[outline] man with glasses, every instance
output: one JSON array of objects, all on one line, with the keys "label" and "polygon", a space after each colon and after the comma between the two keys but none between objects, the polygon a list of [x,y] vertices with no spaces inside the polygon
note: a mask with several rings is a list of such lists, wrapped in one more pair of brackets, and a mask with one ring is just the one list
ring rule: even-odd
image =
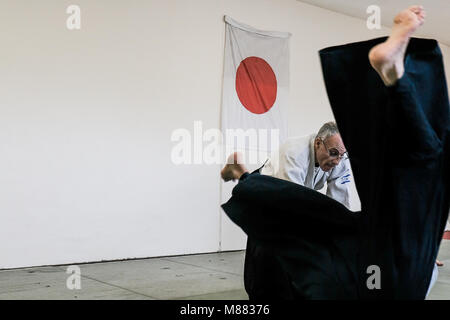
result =
[{"label": "man with glasses", "polygon": [[327,122],[320,129],[318,133],[303,137],[290,138],[280,147],[277,157],[274,157],[267,162],[261,170],[261,174],[271,176],[296,183],[314,190],[321,190],[327,182],[327,189],[326,194],[330,197],[350,208],[349,190],[349,186],[351,175],[347,152],[342,140],[335,122]]},{"label": "man with glasses", "polygon": [[[347,152],[342,140],[335,122],[327,122],[320,129],[318,133],[303,137],[289,138],[279,149],[276,156],[269,160],[260,171],[264,175],[269,175],[280,179],[287,180],[314,190],[321,190],[327,182],[327,188],[326,195],[350,208],[349,184],[351,175]],[[293,299],[293,292],[288,284],[289,280],[278,260],[276,255],[265,247],[260,245],[250,237],[248,237],[246,251],[244,275],[245,288],[251,300],[278,299]]]}]

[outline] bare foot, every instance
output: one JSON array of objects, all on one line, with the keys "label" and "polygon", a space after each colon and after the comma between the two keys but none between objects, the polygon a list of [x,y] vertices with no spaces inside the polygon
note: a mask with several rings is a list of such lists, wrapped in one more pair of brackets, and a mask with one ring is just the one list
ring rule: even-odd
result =
[{"label": "bare foot", "polygon": [[227,181],[239,179],[247,170],[243,164],[242,158],[242,154],[238,152],[234,152],[229,156],[227,160],[227,164],[224,167],[221,172],[221,176],[224,181],[227,182]]},{"label": "bare foot", "polygon": [[395,84],[397,80],[403,76],[404,72],[404,56],[410,38],[413,34],[425,21],[425,12],[422,6],[415,5],[399,13],[395,18],[391,34],[387,40],[371,49],[369,53],[369,59],[372,66],[378,73],[386,86],[391,86]]}]

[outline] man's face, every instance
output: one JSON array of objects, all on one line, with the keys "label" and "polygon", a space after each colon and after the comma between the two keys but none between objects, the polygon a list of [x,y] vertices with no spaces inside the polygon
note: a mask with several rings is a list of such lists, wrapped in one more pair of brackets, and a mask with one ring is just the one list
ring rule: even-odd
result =
[{"label": "man's face", "polygon": [[327,138],[323,141],[322,139],[318,138],[315,139],[315,151],[316,161],[320,167],[323,171],[327,172],[337,166],[341,160],[341,156],[343,156],[346,152],[346,150],[340,135],[336,134]]}]

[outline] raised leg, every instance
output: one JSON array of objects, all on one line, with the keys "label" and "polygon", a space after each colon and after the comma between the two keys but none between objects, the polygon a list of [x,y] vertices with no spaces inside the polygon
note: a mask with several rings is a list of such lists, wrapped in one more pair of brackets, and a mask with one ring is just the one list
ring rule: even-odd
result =
[{"label": "raised leg", "polygon": [[413,6],[399,13],[395,18],[391,34],[386,41],[374,47],[369,53],[369,59],[372,66],[378,73],[386,86],[391,86],[395,84],[397,80],[403,76],[404,72],[404,56],[410,38],[414,33],[425,21],[425,12],[422,6]]}]

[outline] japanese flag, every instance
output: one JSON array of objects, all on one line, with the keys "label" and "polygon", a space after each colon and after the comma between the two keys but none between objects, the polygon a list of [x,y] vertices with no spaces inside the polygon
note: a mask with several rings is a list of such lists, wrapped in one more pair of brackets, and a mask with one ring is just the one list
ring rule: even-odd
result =
[{"label": "japanese flag", "polygon": [[[273,129],[278,130],[279,140],[277,144],[281,143],[287,138],[287,120],[286,116],[289,88],[289,47],[290,33],[271,31],[261,31],[238,22],[225,15],[226,31],[226,37],[222,105],[222,130],[232,129],[255,130],[266,129],[270,138]],[[253,145],[249,147],[270,151],[272,144],[260,140],[256,146]],[[225,143],[229,144],[233,142],[226,139]]]}]

